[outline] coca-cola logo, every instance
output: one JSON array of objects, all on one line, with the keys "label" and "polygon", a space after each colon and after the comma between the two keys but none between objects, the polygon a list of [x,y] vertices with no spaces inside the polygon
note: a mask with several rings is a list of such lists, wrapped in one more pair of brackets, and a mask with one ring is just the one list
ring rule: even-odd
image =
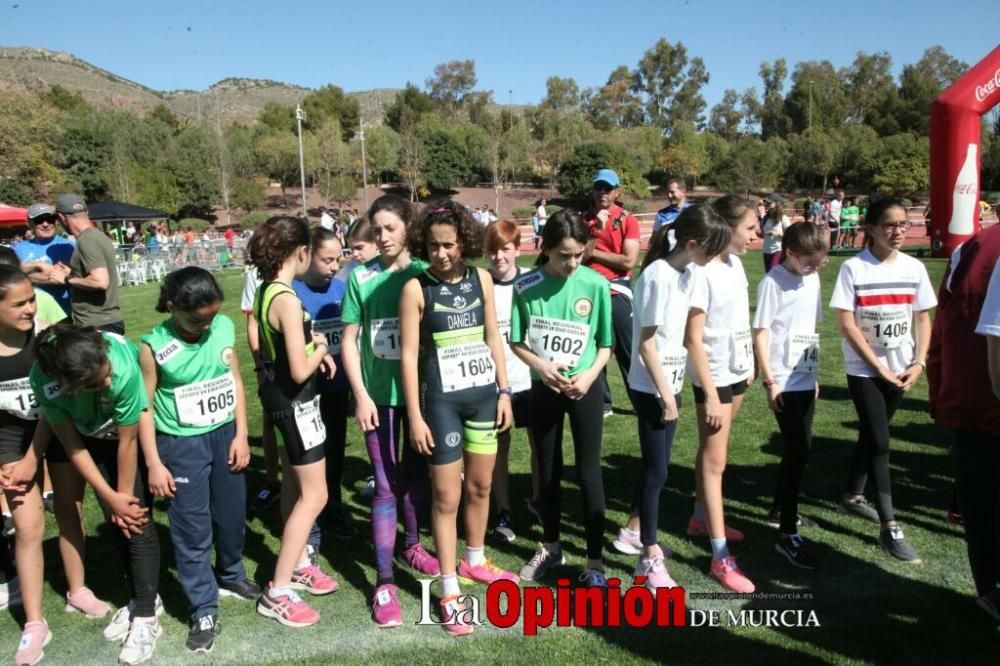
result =
[{"label": "coca-cola logo", "polygon": [[1000,89],[1000,68],[998,68],[994,74],[993,78],[985,83],[984,85],[977,85],[975,91],[975,96],[978,102],[982,102],[984,100],[998,89]]}]

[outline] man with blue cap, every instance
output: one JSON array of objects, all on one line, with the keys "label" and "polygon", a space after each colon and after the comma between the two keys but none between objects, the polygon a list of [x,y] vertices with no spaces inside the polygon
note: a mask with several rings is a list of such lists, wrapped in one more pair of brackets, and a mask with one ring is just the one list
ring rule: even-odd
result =
[{"label": "man with blue cap", "polygon": [[42,203],[35,203],[29,207],[27,215],[28,222],[34,234],[32,239],[19,242],[13,248],[21,263],[21,268],[29,277],[33,284],[53,296],[67,315],[70,311],[70,297],[69,288],[62,282],[53,278],[51,267],[59,263],[68,264],[74,252],[75,243],[59,235],[57,212],[53,206]]}]

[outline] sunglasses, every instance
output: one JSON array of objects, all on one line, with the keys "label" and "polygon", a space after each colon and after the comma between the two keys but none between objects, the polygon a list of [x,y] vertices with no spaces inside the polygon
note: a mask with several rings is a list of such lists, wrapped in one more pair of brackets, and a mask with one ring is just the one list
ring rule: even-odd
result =
[{"label": "sunglasses", "polygon": [[593,185],[593,190],[596,192],[604,193],[613,191],[616,188],[606,183],[601,182]]},{"label": "sunglasses", "polygon": [[55,225],[57,221],[54,216],[42,216],[32,220],[33,224],[38,225],[44,224]]}]

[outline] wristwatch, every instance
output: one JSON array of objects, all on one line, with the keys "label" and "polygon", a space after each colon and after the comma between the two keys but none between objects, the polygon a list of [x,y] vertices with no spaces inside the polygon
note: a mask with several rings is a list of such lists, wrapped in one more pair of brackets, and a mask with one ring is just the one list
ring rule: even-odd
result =
[{"label": "wristwatch", "polygon": [[498,395],[505,395],[512,398],[513,392],[512,388],[508,386],[503,388],[498,388]]}]

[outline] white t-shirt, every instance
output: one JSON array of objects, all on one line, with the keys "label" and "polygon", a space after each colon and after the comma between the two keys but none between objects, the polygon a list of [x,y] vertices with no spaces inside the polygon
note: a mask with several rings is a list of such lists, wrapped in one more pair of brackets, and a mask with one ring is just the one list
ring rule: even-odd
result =
[{"label": "white t-shirt", "polygon": [[640,275],[633,290],[632,361],[628,377],[629,389],[659,396],[639,351],[641,328],[657,327],[654,339],[667,378],[679,394],[683,379],[685,358],[684,337],[694,275],[690,266],[680,273],[664,259],[658,259],[651,263]]},{"label": "white t-shirt", "polygon": [[254,302],[256,292],[262,282],[258,275],[258,271],[255,267],[245,273],[245,278],[241,300],[241,308],[244,313],[252,313]]},{"label": "white t-shirt", "polygon": [[816,332],[817,323],[823,320],[820,280],[816,273],[803,276],[794,274],[779,264],[767,274],[758,285],[757,296],[757,307],[752,328],[768,330],[769,368],[780,392],[814,390],[818,370],[819,338]]},{"label": "white t-shirt", "polygon": [[1000,263],[996,263],[992,273],[978,323],[975,332],[982,335],[1000,337]]},{"label": "white t-shirt", "polygon": [[342,281],[347,284],[351,275],[355,269],[363,264],[352,258],[350,261],[338,270],[333,279]]},{"label": "white t-shirt", "polygon": [[334,221],[332,217],[326,212],[321,215],[320,222],[320,226],[325,229],[332,230],[334,225]]},{"label": "white t-shirt", "polygon": [[837,199],[830,200],[829,209],[829,215],[831,223],[836,225],[834,226],[839,226],[841,220],[842,202]]},{"label": "white t-shirt", "polygon": [[547,221],[547,214],[545,206],[539,205],[537,208],[536,215],[538,219],[538,223],[540,227],[545,225]]},{"label": "white t-shirt", "polygon": [[765,218],[762,229],[764,233],[762,248],[763,254],[773,254],[780,251],[784,231],[792,224],[787,216],[782,216],[780,225],[776,223],[772,217]]},{"label": "white t-shirt", "polygon": [[511,327],[511,315],[513,288],[514,282],[524,271],[519,266],[514,279],[506,282],[494,280],[494,294],[496,314],[500,333],[504,339],[505,360],[508,382],[514,393],[530,390],[531,384],[530,369],[511,350],[509,339]]},{"label": "white t-shirt", "polygon": [[[702,339],[708,359],[711,377],[717,387],[731,386],[749,378],[753,370],[753,353],[749,309],[748,283],[741,261],[737,256],[730,254],[726,260],[718,258],[701,267],[694,267],[694,279],[690,299],[690,307],[706,313],[705,323]],[[688,371],[694,384],[699,385],[689,358]]]},{"label": "white t-shirt", "polygon": [[[902,373],[913,358],[914,344],[912,333],[914,312],[927,311],[938,304],[925,267],[919,260],[897,251],[894,261],[879,262],[868,248],[842,263],[830,304],[831,309],[855,312],[855,320],[876,356],[893,372]],[[877,372],[858,355],[847,341],[842,340],[846,374],[861,377],[878,377]]]}]

